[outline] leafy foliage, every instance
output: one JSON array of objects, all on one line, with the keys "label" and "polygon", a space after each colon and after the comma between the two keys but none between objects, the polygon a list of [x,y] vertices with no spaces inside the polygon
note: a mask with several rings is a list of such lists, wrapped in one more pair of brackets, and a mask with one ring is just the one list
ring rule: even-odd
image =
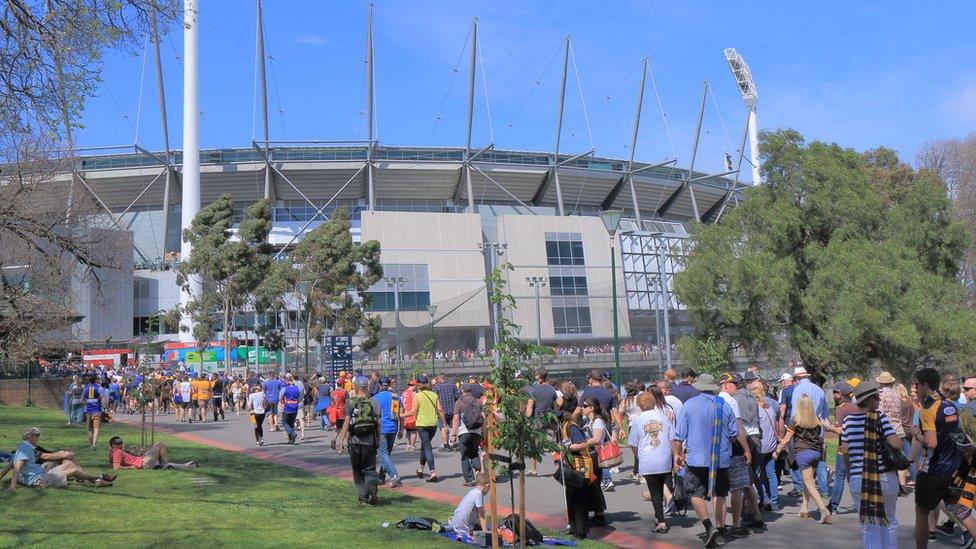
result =
[{"label": "leafy foliage", "polygon": [[903,373],[924,364],[937,366],[972,358],[976,339],[976,315],[963,307],[962,289],[956,276],[967,240],[961,226],[953,220],[943,184],[932,172],[918,172],[899,162],[892,150],[880,149],[863,154],[819,141],[807,144],[796,131],[786,130],[763,135],[763,168],[766,184],[747,190],[747,200],[726,215],[718,225],[693,227],[691,252],[684,260],[684,270],[675,276],[675,288],[697,330],[692,354],[711,362],[717,351],[742,349],[753,355],[772,354],[785,340],[816,375],[849,370],[864,370],[875,364]]}]

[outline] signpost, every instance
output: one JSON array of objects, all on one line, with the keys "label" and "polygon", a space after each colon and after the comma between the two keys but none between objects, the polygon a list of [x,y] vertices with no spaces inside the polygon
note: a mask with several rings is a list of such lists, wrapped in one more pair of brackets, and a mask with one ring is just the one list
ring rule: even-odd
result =
[{"label": "signpost", "polygon": [[339,371],[350,371],[353,365],[352,344],[352,336],[327,336],[326,341],[329,355],[331,359],[331,378],[336,379]]}]

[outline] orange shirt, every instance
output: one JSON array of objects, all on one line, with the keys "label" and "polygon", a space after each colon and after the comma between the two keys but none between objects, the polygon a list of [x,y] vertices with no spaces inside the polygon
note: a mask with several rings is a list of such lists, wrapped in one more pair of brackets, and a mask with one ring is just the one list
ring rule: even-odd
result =
[{"label": "orange shirt", "polygon": [[196,400],[209,400],[211,396],[211,385],[209,380],[197,378],[191,382],[192,391],[196,396]]}]

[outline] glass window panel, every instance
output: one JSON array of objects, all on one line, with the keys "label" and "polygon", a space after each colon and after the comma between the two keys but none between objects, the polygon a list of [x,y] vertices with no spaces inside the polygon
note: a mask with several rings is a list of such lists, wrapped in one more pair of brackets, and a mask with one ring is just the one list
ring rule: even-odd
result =
[{"label": "glass window panel", "polygon": [[570,243],[571,249],[572,264],[577,265],[583,265],[584,263],[583,245],[582,242],[575,241]]},{"label": "glass window panel", "polygon": [[547,260],[548,265],[559,265],[558,255],[559,257],[558,248],[558,243],[552,240],[546,240]]}]

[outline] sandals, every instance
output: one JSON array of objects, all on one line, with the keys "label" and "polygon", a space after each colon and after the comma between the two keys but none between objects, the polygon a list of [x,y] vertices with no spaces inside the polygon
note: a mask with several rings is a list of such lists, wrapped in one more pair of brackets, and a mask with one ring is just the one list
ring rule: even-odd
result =
[{"label": "sandals", "polygon": [[422,479],[424,474],[424,473],[423,469],[419,469],[415,471],[418,479]]},{"label": "sandals", "polygon": [[802,511],[797,514],[798,518],[805,519],[809,518],[809,512],[805,511]]},{"label": "sandals", "polygon": [[439,477],[435,474],[431,474],[426,480],[426,482],[430,483],[434,483],[439,482]]},{"label": "sandals", "polygon": [[652,532],[660,534],[664,534],[668,533],[669,529],[667,525],[662,523],[657,526]]}]

